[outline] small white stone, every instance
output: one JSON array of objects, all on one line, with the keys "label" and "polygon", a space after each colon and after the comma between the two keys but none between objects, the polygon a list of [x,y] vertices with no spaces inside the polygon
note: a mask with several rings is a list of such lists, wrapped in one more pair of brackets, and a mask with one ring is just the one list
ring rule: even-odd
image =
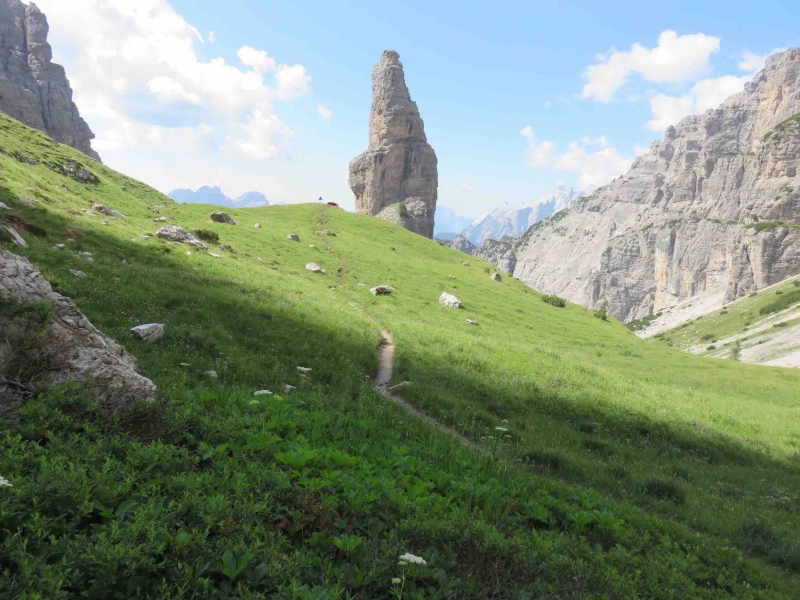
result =
[{"label": "small white stone", "polygon": [[284,391],[285,393],[289,393],[297,389],[296,387],[288,384],[285,384],[284,387]]},{"label": "small white stone", "polygon": [[272,394],[274,393],[269,390],[259,390],[255,392],[254,391],[254,396],[269,395],[274,395]]},{"label": "small white stone", "polygon": [[299,371],[303,373],[307,373],[312,371],[312,369],[310,368],[298,366],[297,369]]},{"label": "small white stone", "polygon": [[156,341],[164,337],[165,328],[164,324],[152,323],[149,324],[143,324],[135,327],[130,330],[134,336],[143,341],[150,342]]},{"label": "small white stone", "polygon": [[76,277],[82,278],[87,277],[85,273],[79,270],[70,269],[71,274]]},{"label": "small white stone", "polygon": [[314,262],[310,262],[305,265],[306,270],[313,271],[311,272],[325,274],[326,272],[321,266]]},{"label": "small white stone", "polygon": [[209,251],[209,256],[216,258],[223,258],[220,255],[210,252]]},{"label": "small white stone", "polygon": [[102,226],[103,225],[107,225],[105,226],[109,225],[109,222],[105,220],[101,221]]},{"label": "small white stone", "polygon": [[439,304],[447,307],[452,308],[458,309],[462,307],[461,301],[455,296],[445,292],[443,292],[439,299]]},{"label": "small white stone", "polygon": [[61,249],[65,248],[65,244],[61,243],[54,245],[54,248]]},{"label": "small white stone", "polygon": [[218,376],[217,372],[213,370],[208,370],[203,373],[204,376],[214,379],[216,379]]},{"label": "small white stone", "polygon": [[256,228],[260,228],[262,227],[260,223],[255,223],[254,227]]}]

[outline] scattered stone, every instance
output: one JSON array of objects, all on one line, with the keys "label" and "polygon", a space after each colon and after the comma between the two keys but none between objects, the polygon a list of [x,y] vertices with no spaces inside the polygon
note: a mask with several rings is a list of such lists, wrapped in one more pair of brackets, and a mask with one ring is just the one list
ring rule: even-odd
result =
[{"label": "scattered stone", "polygon": [[2,202],[0,202],[0,210],[12,210],[11,208],[4,203]]},{"label": "scattered stone", "polygon": [[20,194],[18,197],[19,202],[28,207],[32,207],[34,206],[36,201],[32,199],[27,196]]},{"label": "scattered stone", "polygon": [[78,255],[88,258],[92,258],[92,253],[87,251],[81,251],[83,252],[78,252]]},{"label": "scattered stone", "polygon": [[262,228],[261,224],[259,223],[255,223],[254,227],[257,228]]},{"label": "scattered stone", "polygon": [[469,267],[470,267],[470,263],[468,262],[464,262],[463,261],[462,266]]},{"label": "scattered stone", "polygon": [[[70,177],[80,183],[99,183],[99,178],[85,168],[78,162],[69,158],[68,160],[61,164],[52,164],[46,165],[52,170],[62,175]],[[95,158],[100,159],[96,155]]]},{"label": "scattered stone", "polygon": [[79,270],[70,269],[70,272],[73,276],[81,278],[87,277],[85,273]]},{"label": "scattered stone", "polygon": [[58,249],[62,249],[66,247],[65,244],[61,243],[54,245],[54,248]]},{"label": "scattered stone", "polygon": [[491,279],[497,282],[501,282],[502,280],[502,278],[500,274],[499,273],[495,273],[491,275]]},{"label": "scattered stone", "polygon": [[[28,301],[45,302],[51,304],[55,317],[50,324],[41,334],[42,343],[35,358],[40,364],[48,366],[42,372],[44,384],[57,384],[69,381],[83,382],[93,380],[91,392],[95,402],[112,411],[127,409],[135,400],[157,398],[157,390],[152,381],[138,374],[136,360],[119,344],[95,328],[77,308],[72,300],[53,291],[52,287],[33,266],[28,259],[0,249],[0,295],[22,302]],[[0,318],[0,330],[8,337],[14,329],[15,325]],[[0,348],[0,363],[11,358],[6,353],[10,349],[5,345]]]},{"label": "scattered stone", "polygon": [[448,275],[449,280],[450,279],[454,279],[453,280],[457,278],[453,275]]},{"label": "scattered stone", "polygon": [[259,390],[254,393],[255,396],[268,395],[274,395],[272,394],[274,393],[269,390]]},{"label": "scattered stone", "polygon": [[211,213],[210,217],[212,221],[233,225],[238,225],[238,222],[225,212],[215,211]]},{"label": "scattered stone", "polygon": [[284,384],[284,388],[283,388],[285,393],[291,393],[291,392],[296,390],[297,388],[294,386],[288,384]]},{"label": "scattered stone", "polygon": [[362,283],[359,283],[358,286],[362,287],[366,287],[366,284]]},{"label": "scattered stone", "polygon": [[324,230],[319,232],[320,236],[337,237],[337,235],[334,231]]},{"label": "scattered stone", "polygon": [[188,231],[177,225],[171,225],[160,228],[156,233],[156,237],[170,241],[188,244],[196,247],[201,250],[206,250],[208,247]]},{"label": "scattered stone", "polygon": [[220,255],[210,252],[209,251],[209,256],[216,258],[223,258]]},{"label": "scattered stone", "polygon": [[312,369],[310,368],[297,366],[297,370],[302,373],[307,373],[312,371]]},{"label": "scattered stone", "polygon": [[291,241],[298,242],[300,241],[300,239],[298,235],[293,233],[287,235],[287,239]]},{"label": "scattered stone", "polygon": [[462,308],[462,304],[460,300],[455,296],[445,292],[443,292],[439,299],[439,304],[451,308],[458,309]]},{"label": "scattered stone", "polygon": [[426,139],[423,122],[416,105],[411,99],[404,77],[403,67],[396,51],[386,49],[372,74],[373,101],[369,124],[369,148],[349,164],[349,184],[356,198],[356,209],[359,214],[378,215],[428,238],[432,238],[438,186],[437,157]]},{"label": "scattered stone", "polygon": [[18,246],[25,248],[27,245],[26,241],[22,237],[13,227],[4,225],[0,225],[0,231],[5,231],[10,238],[11,242]]},{"label": "scattered stone", "polygon": [[478,325],[477,321],[467,318],[466,321],[469,324],[474,325]]},{"label": "scattered stone", "polygon": [[395,290],[393,287],[386,285],[379,285],[370,289],[370,293],[376,296],[387,295],[391,295]]},{"label": "scattered stone", "polygon": [[325,274],[326,272],[323,268],[319,267],[321,266],[314,262],[310,262],[305,265],[306,270],[313,271],[311,272]]},{"label": "scattered stone", "polygon": [[219,244],[218,248],[223,251],[227,251],[235,254],[235,252],[231,246],[226,244]]},{"label": "scattered stone", "polygon": [[105,226],[109,225],[109,222],[105,220],[101,221],[102,226],[103,225],[107,225]]},{"label": "scattered stone", "polygon": [[164,324],[154,323],[138,325],[130,330],[136,338],[146,342],[153,342],[162,339],[165,332],[165,328]]},{"label": "scattered stone", "polygon": [[310,243],[309,248],[316,248],[316,245],[315,244],[311,244]]},{"label": "scattered stone", "polygon": [[106,206],[96,203],[92,203],[92,209],[98,212],[114,218],[120,218],[124,219],[126,217],[121,213]]},{"label": "scattered stone", "polygon": [[97,215],[96,213],[89,209],[84,209],[83,212],[88,216],[92,217],[96,217]]},{"label": "scattered stone", "polygon": [[208,370],[203,373],[204,376],[209,378],[214,379],[218,378],[218,375],[216,371],[212,370]]},{"label": "scattered stone", "polygon": [[192,252],[190,251],[186,251],[186,255],[188,256],[192,256]]},{"label": "scattered stone", "polygon": [[68,243],[74,243],[75,241],[75,239],[73,238],[67,238],[65,241]]},{"label": "scattered stone", "polygon": [[165,222],[167,221],[166,217],[162,216],[153,219],[154,222]]}]

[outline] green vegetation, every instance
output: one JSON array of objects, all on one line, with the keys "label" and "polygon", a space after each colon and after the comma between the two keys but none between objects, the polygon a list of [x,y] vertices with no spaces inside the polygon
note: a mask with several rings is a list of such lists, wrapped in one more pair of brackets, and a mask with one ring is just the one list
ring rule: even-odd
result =
[{"label": "green vegetation", "polygon": [[745,228],[753,229],[757,232],[772,231],[776,229],[794,229],[799,227],[796,224],[788,222],[778,221],[761,221],[757,223],[747,224]]},{"label": "green vegetation", "polygon": [[546,303],[555,307],[561,308],[566,307],[567,303],[565,299],[560,297],[556,295],[543,295],[542,300]]},{"label": "green vegetation", "polygon": [[[800,290],[793,290],[778,298],[759,308],[759,314],[763,315],[767,315],[779,312],[800,302]],[[781,292],[779,289],[776,293]]]},{"label": "green vegetation", "polygon": [[637,331],[645,328],[651,324],[653,320],[657,319],[658,317],[662,316],[662,312],[658,313],[649,315],[637,320],[631,321],[627,324],[628,329],[632,331]]},{"label": "green vegetation", "polygon": [[601,303],[598,309],[594,311],[594,316],[604,321],[608,321],[609,317],[608,306],[608,302],[605,298]]},{"label": "green vegetation", "polygon": [[[557,312],[514,278],[492,283],[478,260],[473,269],[460,268],[462,255],[386,222],[318,204],[229,210],[240,226],[211,223],[209,206],[179,204],[0,115],[0,200],[46,235],[26,235],[28,249],[8,248],[28,255],[58,291],[71,297],[93,323],[132,352],[163,395],[157,408],[111,417],[92,403],[84,386],[54,387],[36,394],[0,428],[0,473],[14,487],[0,487],[0,596],[12,598],[122,597],[385,598],[398,591],[391,579],[400,578],[405,598],[569,597],[792,598],[800,594],[798,438],[800,372],[707,360],[639,339],[613,319],[601,323],[590,310],[566,303]],[[398,390],[408,402],[465,436],[482,450],[469,449],[378,394],[371,385],[382,328],[390,329],[397,347],[394,382],[414,382]],[[238,252],[219,258],[153,237],[155,208],[182,227],[212,231]],[[77,160],[99,177],[96,184],[79,184],[47,166]],[[132,339],[128,328],[143,322],[166,323],[166,338],[152,345]],[[82,210],[97,201],[128,216],[105,225]],[[442,290],[457,294],[467,309],[452,310],[437,304]],[[372,297],[368,287],[381,283],[397,289],[391,296]],[[397,564],[406,551],[425,558],[427,565]],[[303,270],[312,259],[328,271],[325,276]],[[21,192],[39,201],[33,209],[16,201]],[[291,231],[318,248],[285,240]],[[76,253],[92,251],[92,263]],[[41,313],[32,330],[47,322]],[[276,394],[253,397],[264,388]],[[68,236],[76,241],[55,249]]]},{"label": "green vegetation", "polygon": [[195,229],[193,233],[194,233],[196,237],[203,241],[213,244],[218,244],[220,240],[218,232],[202,229]]}]

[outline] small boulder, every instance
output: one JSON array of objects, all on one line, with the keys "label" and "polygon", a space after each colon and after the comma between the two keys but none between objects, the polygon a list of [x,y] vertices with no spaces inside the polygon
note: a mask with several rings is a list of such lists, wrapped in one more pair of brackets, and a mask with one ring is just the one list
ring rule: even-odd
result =
[{"label": "small boulder", "polygon": [[262,228],[261,224],[259,223],[255,223],[254,227],[257,228]]},{"label": "small boulder", "polygon": [[125,216],[119,212],[103,205],[97,203],[93,203],[92,208],[93,210],[106,215],[116,218],[125,218]]},{"label": "small boulder", "polygon": [[12,210],[11,208],[4,203],[2,202],[0,202],[0,210]]},{"label": "small boulder", "polygon": [[395,290],[393,287],[386,285],[379,285],[370,289],[370,293],[376,296],[387,295],[391,295]]},{"label": "small boulder", "polygon": [[502,280],[502,278],[500,274],[499,273],[495,273],[491,275],[491,279],[497,282],[501,282]]},{"label": "small boulder", "polygon": [[312,369],[310,368],[298,366],[297,369],[299,372],[303,373],[307,373],[312,371]]},{"label": "small boulder", "polygon": [[209,252],[209,256],[219,259],[220,258],[222,258],[221,255],[216,254],[211,252]]},{"label": "small boulder", "polygon": [[74,276],[79,278],[83,278],[87,276],[86,275],[85,273],[79,270],[70,269],[70,273]]},{"label": "small boulder", "polygon": [[474,325],[478,325],[477,321],[467,318],[466,321],[467,324]]},{"label": "small boulder", "polygon": [[160,228],[156,233],[156,236],[162,239],[175,242],[184,243],[194,246],[199,249],[204,250],[208,247],[188,231],[177,225],[171,225]]},{"label": "small boulder", "polygon": [[166,217],[162,216],[153,219],[154,222],[165,222],[167,221]]},{"label": "small boulder", "polygon": [[469,267],[470,267],[470,263],[468,262],[464,262],[463,261],[462,266]]},{"label": "small boulder", "polygon": [[295,388],[297,387],[288,384],[284,384],[284,392],[286,393],[290,393],[298,388]]},{"label": "small boulder", "polygon": [[287,235],[287,239],[291,241],[298,242],[300,241],[300,239],[298,235],[293,233],[291,233]]},{"label": "small boulder", "polygon": [[204,376],[209,378],[214,379],[218,378],[218,375],[216,371],[212,370],[208,370],[203,373]]},{"label": "small boulder", "polygon": [[135,337],[146,342],[153,342],[162,339],[165,332],[165,328],[164,324],[154,323],[138,325],[130,330]]},{"label": "small boulder", "polygon": [[439,299],[439,304],[451,308],[458,309],[462,308],[462,302],[455,296],[445,292],[443,292]]},{"label": "small boulder", "polygon": [[20,194],[18,197],[19,202],[28,207],[32,207],[34,206],[36,201],[24,195]]},{"label": "small boulder", "polygon": [[305,265],[306,270],[313,271],[311,272],[324,274],[327,272],[322,268],[318,264],[314,262],[310,262]]},{"label": "small boulder", "polygon": [[24,248],[27,247],[27,244],[23,237],[11,226],[0,225],[0,237],[2,237],[2,231],[5,231],[10,239],[10,241],[16,245]]},{"label": "small boulder", "polygon": [[226,251],[230,252],[235,254],[235,252],[231,246],[226,244],[221,244],[218,246],[219,250]]},{"label": "small boulder", "polygon": [[228,224],[237,226],[238,222],[234,220],[231,216],[224,212],[218,211],[213,211],[210,215],[211,220],[216,222]]}]

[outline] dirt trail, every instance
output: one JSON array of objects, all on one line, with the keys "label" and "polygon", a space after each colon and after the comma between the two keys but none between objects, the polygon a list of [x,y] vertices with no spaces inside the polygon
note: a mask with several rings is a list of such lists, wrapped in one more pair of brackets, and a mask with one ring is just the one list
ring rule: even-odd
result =
[{"label": "dirt trail", "polygon": [[389,329],[383,329],[382,334],[382,339],[378,347],[379,367],[375,382],[376,389],[382,394],[410,414],[431,425],[455,439],[465,447],[481,452],[484,448],[455,430],[440,423],[396,394],[392,394],[392,390],[410,384],[406,382],[393,386],[389,385],[393,375],[394,365],[395,345]]}]

